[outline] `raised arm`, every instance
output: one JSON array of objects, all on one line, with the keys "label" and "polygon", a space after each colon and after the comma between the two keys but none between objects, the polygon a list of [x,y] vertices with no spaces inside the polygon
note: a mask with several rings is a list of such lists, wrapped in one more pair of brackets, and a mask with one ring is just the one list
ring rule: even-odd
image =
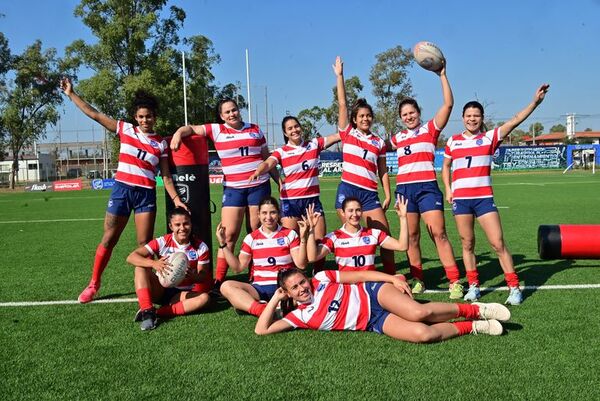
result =
[{"label": "raised arm", "polygon": [[[322,218],[321,214],[314,211],[314,204],[310,204],[307,210],[307,215],[302,217],[302,224],[307,225],[308,227],[308,233],[306,241],[306,250],[308,262],[314,262],[323,259],[330,253],[329,249],[321,244],[317,245],[316,239],[314,234],[314,230],[320,218]],[[300,226],[300,221],[297,222]]]},{"label": "raised arm", "polygon": [[403,197],[398,196],[394,207],[398,216],[400,225],[400,229],[399,236],[397,240],[393,237],[389,237],[381,246],[385,249],[396,251],[406,251],[408,248],[408,240],[407,217],[407,208],[408,200],[402,196]]},{"label": "raised arm", "polygon": [[278,288],[273,296],[259,317],[255,327],[255,333],[258,335],[264,335],[273,334],[293,329],[293,328],[290,324],[283,320],[278,320],[273,323],[273,318],[277,305],[283,300],[288,298],[283,289]]},{"label": "raised arm", "polygon": [[60,88],[65,94],[84,114],[100,124],[109,131],[116,132],[117,128],[117,121],[100,112],[84,100],[78,95],[77,95],[73,89],[71,79],[64,77],[60,83]]},{"label": "raised arm", "polygon": [[333,67],[336,78],[337,96],[339,109],[338,110],[338,129],[344,129],[349,125],[348,116],[348,110],[346,102],[346,98],[345,85],[343,71],[343,62],[340,56],[337,56],[335,63]]},{"label": "raised arm", "polygon": [[340,141],[341,138],[340,137],[339,133],[335,133],[337,134],[332,134],[325,137],[324,140],[325,140],[324,144],[324,148],[327,148]]},{"label": "raised arm", "polygon": [[178,128],[173,135],[170,143],[170,147],[173,151],[177,151],[180,146],[182,138],[195,134],[201,136],[206,136],[206,131],[204,125],[186,125]]},{"label": "raised arm", "polygon": [[219,246],[223,253],[229,266],[235,273],[239,273],[246,269],[249,265],[251,260],[251,255],[244,253],[240,252],[239,258],[235,256],[231,250],[227,247],[226,238],[226,228],[219,223],[216,230],[216,236]]},{"label": "raised arm", "polygon": [[446,65],[437,73],[439,74],[441,83],[444,103],[437,112],[434,117],[435,124],[439,130],[442,130],[446,125],[449,119],[454,103],[453,95],[446,73]]},{"label": "raised arm", "polygon": [[533,98],[532,102],[519,112],[515,116],[505,123],[499,128],[500,132],[500,138],[503,139],[508,135],[522,122],[541,104],[544,99],[546,94],[549,89],[550,84],[542,84],[536,91]]}]

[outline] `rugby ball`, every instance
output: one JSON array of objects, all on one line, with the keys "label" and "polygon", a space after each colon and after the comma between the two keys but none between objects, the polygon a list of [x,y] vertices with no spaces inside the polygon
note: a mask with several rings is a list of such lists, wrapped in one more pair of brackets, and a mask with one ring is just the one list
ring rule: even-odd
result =
[{"label": "rugby ball", "polygon": [[421,41],[416,44],[413,49],[413,54],[415,59],[420,66],[425,69],[430,71],[437,72],[441,70],[444,65],[445,59],[440,49],[434,44],[430,42],[425,41]]},{"label": "rugby ball", "polygon": [[158,278],[160,283],[163,287],[168,288],[175,287],[181,283],[185,277],[189,264],[188,258],[185,252],[173,252],[167,260],[170,265],[170,271],[165,271],[163,275],[157,271],[156,274]]}]

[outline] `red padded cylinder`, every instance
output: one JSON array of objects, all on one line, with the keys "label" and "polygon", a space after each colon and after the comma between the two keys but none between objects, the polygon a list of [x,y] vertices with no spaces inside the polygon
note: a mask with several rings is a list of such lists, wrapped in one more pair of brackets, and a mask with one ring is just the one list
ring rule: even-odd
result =
[{"label": "red padded cylinder", "polygon": [[561,253],[563,258],[568,259],[600,259],[600,225],[559,225],[561,237]]}]

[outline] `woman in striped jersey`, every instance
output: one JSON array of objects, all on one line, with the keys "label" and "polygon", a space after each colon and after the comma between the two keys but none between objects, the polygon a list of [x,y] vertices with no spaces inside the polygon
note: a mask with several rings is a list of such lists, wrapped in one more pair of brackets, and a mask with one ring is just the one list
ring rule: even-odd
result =
[{"label": "woman in striped jersey", "polygon": [[[379,229],[389,234],[389,226],[385,213],[391,201],[390,183],[386,163],[386,148],[385,141],[372,133],[370,129],[373,123],[373,110],[364,99],[358,99],[353,106],[349,118],[346,100],[345,85],[343,73],[343,63],[339,55],[333,66],[336,79],[338,106],[338,126],[340,137],[342,141],[343,167],[341,182],[338,187],[335,205],[340,219],[344,222],[342,204],[347,196],[359,199],[367,227]],[[389,274],[394,274],[396,270],[393,252],[382,248],[381,257],[385,272]],[[385,200],[381,204],[378,197],[378,177],[382,184],[385,196]]]},{"label": "woman in striped jersey", "polygon": [[398,166],[396,194],[400,194],[408,198],[408,215],[409,247],[407,253],[413,284],[413,293],[422,293],[425,289],[420,243],[420,219],[424,221],[431,238],[434,242],[441,262],[449,282],[450,299],[460,299],[463,295],[463,288],[459,281],[459,272],[451,245],[448,239],[445,224],[443,195],[438,186],[434,166],[435,151],[441,131],[447,124],[454,102],[445,67],[437,73],[440,78],[444,102],[432,119],[424,123],[421,119],[421,110],[416,100],[408,98],[399,103],[399,115],[406,128],[391,137],[392,149],[397,150]]},{"label": "woman in striped jersey", "polygon": [[498,212],[494,202],[491,181],[491,169],[492,157],[502,141],[542,103],[550,85],[544,84],[537,89],[531,103],[510,120],[499,127],[486,132],[484,125],[484,110],[482,105],[475,101],[468,102],[463,109],[463,122],[466,130],[448,139],[445,150],[442,177],[445,185],[446,199],[452,206],[458,231],[461,238],[463,259],[465,265],[469,289],[464,299],[470,301],[476,301],[480,296],[479,283],[474,250],[475,243],[474,230],[474,219],[477,219],[490,244],[497,255],[509,289],[509,295],[505,303],[517,306],[522,303],[523,298],[519,285],[519,280],[514,268],[512,256],[504,241],[502,228]]},{"label": "woman in striped jersey", "polygon": [[306,265],[306,247],[301,242],[305,243],[308,232],[308,226],[301,224],[300,229],[300,238],[294,230],[283,227],[279,224],[280,213],[277,201],[272,197],[266,197],[259,203],[258,213],[261,226],[245,237],[241,245],[239,258],[226,246],[227,228],[221,221],[217,227],[216,236],[227,262],[234,272],[239,273],[248,268],[252,262],[251,284],[230,280],[224,282],[221,287],[221,293],[232,305],[236,310],[247,312],[258,317],[264,309],[266,301],[270,300],[277,287],[277,275],[280,269],[296,266],[304,269]]},{"label": "woman in striped jersey", "polygon": [[398,198],[395,207],[400,223],[400,232],[398,240],[390,236],[385,231],[374,228],[364,228],[360,225],[363,213],[362,206],[358,198],[348,197],[342,203],[342,211],[344,222],[341,228],[328,234],[317,244],[315,238],[314,229],[322,218],[320,214],[315,212],[312,204],[307,210],[307,216],[303,218],[304,224],[310,227],[306,243],[308,261],[313,262],[324,259],[330,253],[334,253],[336,262],[340,271],[376,270],[375,263],[375,255],[378,247],[391,251],[406,251],[408,244],[406,209],[407,203],[404,198]]},{"label": "woman in striped jersey", "polygon": [[[247,232],[257,229],[259,225],[258,212],[258,203],[266,196],[270,196],[271,190],[268,174],[263,174],[253,181],[248,178],[269,155],[267,144],[263,133],[257,125],[243,122],[239,108],[236,102],[231,99],[222,99],[217,106],[217,110],[221,123],[215,124],[191,125],[180,127],[175,133],[171,141],[171,149],[175,151],[180,147],[181,138],[194,134],[207,137],[211,139],[220,158],[224,173],[223,187],[224,185],[221,214],[221,221],[227,230],[224,244],[233,252],[241,230],[242,223],[246,215],[246,226]],[[217,289],[226,277],[228,266],[221,248],[217,255],[215,284]],[[280,181],[276,170],[271,173],[275,182]]]},{"label": "woman in striped jersey", "polygon": [[155,98],[142,92],[137,92],[133,102],[134,118],[138,125],[112,119],[98,111],[76,94],[69,79],[65,78],[61,82],[61,88],[65,94],[84,114],[97,122],[110,132],[116,132],[121,142],[117,172],[115,178],[116,182],[112,190],[105,216],[103,237],[96,250],[91,280],[78,299],[80,303],[87,303],[93,300],[100,287],[102,274],[110,259],[112,252],[128,222],[130,214],[134,212],[137,242],[141,247],[153,238],[156,210],[156,178],[158,166],[168,195],[173,199],[175,206],[187,209],[186,205],[180,200],[171,177],[167,156],[168,147],[166,141],[153,131],[156,121],[158,104]]},{"label": "woman in striped jersey", "polygon": [[[335,134],[324,137],[320,137],[305,141],[301,125],[297,118],[292,116],[285,116],[282,122],[282,127],[285,145],[273,151],[269,158],[260,164],[258,168],[250,177],[250,181],[255,181],[263,174],[275,168],[277,164],[281,164],[284,175],[280,189],[281,211],[281,220],[283,227],[299,231],[298,221],[301,219],[309,205],[314,205],[314,212],[324,213],[320,198],[318,171],[319,155],[322,151],[340,140],[339,134]],[[315,228],[315,237],[319,240],[323,238],[326,232],[325,218],[319,220],[318,224]],[[324,263],[323,259],[315,268],[315,272],[321,270]]]},{"label": "woman in striped jersey", "polygon": [[[422,304],[412,299],[410,288],[402,278],[375,271],[344,272],[327,270],[320,272],[311,281],[300,269],[290,269],[281,272],[278,278],[279,287],[259,318],[255,327],[255,333],[261,335],[273,334],[293,329],[364,331],[370,331],[389,336],[395,339],[416,343],[432,343],[467,334],[477,334],[500,335],[503,331],[501,323],[510,319],[510,311],[502,304],[465,304],[433,302]],[[293,299],[298,305],[296,309],[284,315],[283,319],[274,321],[274,317],[277,305],[287,299]],[[467,320],[448,322],[457,318],[463,318]]]}]

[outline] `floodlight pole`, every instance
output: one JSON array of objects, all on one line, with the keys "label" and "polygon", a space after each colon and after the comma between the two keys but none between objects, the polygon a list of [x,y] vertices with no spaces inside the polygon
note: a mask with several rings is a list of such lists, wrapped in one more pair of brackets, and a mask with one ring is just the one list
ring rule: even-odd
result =
[{"label": "floodlight pole", "polygon": [[187,127],[188,124],[187,107],[186,81],[186,74],[185,57],[185,53],[186,52],[182,51],[182,72],[183,90],[184,112],[184,123]]},{"label": "floodlight pole", "polygon": [[248,112],[248,122],[252,124],[252,115],[251,104],[250,83],[249,62],[249,53],[248,49],[245,50],[246,60],[246,67],[247,89],[247,94],[248,100],[247,98]]}]

